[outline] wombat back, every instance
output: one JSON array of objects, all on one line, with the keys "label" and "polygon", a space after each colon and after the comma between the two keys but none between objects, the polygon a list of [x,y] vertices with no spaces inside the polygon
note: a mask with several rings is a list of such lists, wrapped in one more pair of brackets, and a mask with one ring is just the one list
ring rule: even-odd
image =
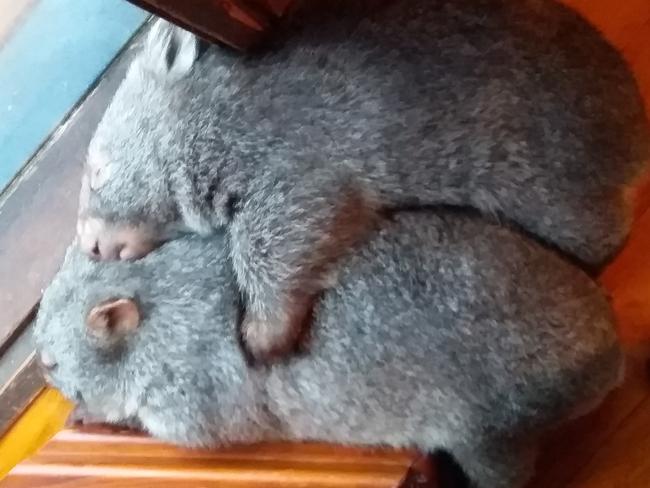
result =
[{"label": "wombat back", "polygon": [[[588,276],[552,252],[510,230],[451,210],[434,213],[399,214],[384,226],[368,245],[360,247],[342,266],[335,286],[327,291],[317,306],[305,357],[294,361],[288,369],[278,368],[273,371],[280,378],[271,382],[279,389],[277,403],[297,431],[308,437],[326,421],[345,442],[347,433],[369,441],[394,435],[393,425],[402,425],[406,439],[418,439],[425,445],[451,431],[467,431],[468,436],[489,430],[530,432],[569,417],[578,405],[591,405],[621,380],[622,354],[615,332],[610,307],[600,288]],[[305,431],[299,431],[303,419]]]},{"label": "wombat back", "polygon": [[[375,195],[387,207],[441,203],[474,207],[489,216],[499,214],[588,265],[599,266],[616,252],[628,233],[628,208],[622,193],[647,166],[650,150],[648,124],[635,80],[619,53],[578,14],[552,0],[509,1],[505,0],[421,0],[392,2],[369,9],[357,8],[367,2],[351,2],[340,13],[331,5],[328,14],[298,15],[285,37],[262,52],[241,58],[214,46],[202,54],[186,35],[178,33],[182,54],[162,63],[160,49],[144,49],[117,93],[92,140],[90,159],[104,160],[112,176],[89,202],[90,212],[100,218],[146,222],[148,232],[164,239],[167,226],[182,223],[196,231],[228,222],[232,198],[255,197],[253,179],[283,180],[312,181],[314,168],[327,168]],[[294,204],[311,212],[322,211],[319,196]]]}]

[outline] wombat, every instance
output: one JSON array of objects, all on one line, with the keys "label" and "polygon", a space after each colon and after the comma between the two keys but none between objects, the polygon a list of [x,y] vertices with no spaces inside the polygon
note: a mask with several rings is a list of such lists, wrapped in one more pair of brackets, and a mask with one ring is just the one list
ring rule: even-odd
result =
[{"label": "wombat", "polygon": [[239,286],[248,302],[243,331],[250,350],[261,359],[285,352],[294,342],[317,294],[326,286],[328,271],[354,245],[365,239],[382,211],[440,204],[467,206],[518,226],[590,267],[598,267],[619,248],[629,230],[623,190],[634,180],[648,154],[647,123],[635,82],[618,53],[578,15],[550,0],[415,0],[392,2],[369,13],[358,13],[354,2],[317,21],[297,12],[291,26],[267,50],[242,57],[217,47],[203,48],[195,36],[162,21],[156,23],[99,125],[90,146],[80,205],[79,236],[83,251],[105,259],[142,257],[158,244],[185,231],[207,234],[227,224],[230,254]]},{"label": "wombat", "polygon": [[212,237],[188,236],[167,243],[136,262],[98,262],[72,247],[62,268],[44,295],[34,331],[53,385],[79,403],[86,419],[138,425],[161,439],[189,446],[213,446],[269,440],[316,440],[347,444],[416,447],[426,451],[444,450],[454,456],[478,488],[520,487],[532,472],[536,440],[547,427],[592,409],[619,380],[623,357],[613,329],[610,308],[600,289],[587,275],[552,252],[506,228],[446,210],[435,213],[399,213],[383,223],[369,243],[343,259],[328,288],[314,307],[314,320],[302,352],[270,365],[249,366],[237,330],[241,304],[235,273],[228,258],[228,237],[220,232]]}]

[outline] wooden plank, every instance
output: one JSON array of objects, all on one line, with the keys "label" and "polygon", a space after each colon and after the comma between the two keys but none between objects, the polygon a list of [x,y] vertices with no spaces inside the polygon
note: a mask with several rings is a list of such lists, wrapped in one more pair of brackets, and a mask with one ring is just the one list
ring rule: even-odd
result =
[{"label": "wooden plank", "polygon": [[[539,463],[537,476],[529,488],[544,488],[570,486],[577,488],[644,488],[650,486],[650,480],[647,476],[649,454],[647,441],[650,437],[650,423],[638,417],[643,409],[647,410],[650,388],[647,375],[647,347],[642,344],[633,347],[628,359],[628,370],[624,385],[612,394],[597,411],[557,431],[550,437]],[[646,175],[641,181],[634,196],[636,222],[629,240],[622,252],[601,276],[601,281],[610,293],[621,336],[627,344],[642,343],[650,338],[650,190],[650,177]],[[611,43],[619,49],[633,70],[646,104],[646,111],[650,116],[650,2],[646,0],[628,0],[621,2],[610,0],[560,0],[565,4],[575,9],[600,30]],[[638,438],[626,437],[625,432],[634,432]]]},{"label": "wooden plank", "polygon": [[4,387],[0,388],[0,438],[19,417],[45,386],[45,382],[35,358],[34,353],[27,358],[23,364],[18,367],[16,373],[7,383]]},{"label": "wooden plank", "polygon": [[[613,487],[639,488],[650,486],[647,479],[630,480],[622,471],[610,477],[604,474],[610,471],[610,460],[616,463],[617,457],[639,461],[638,457],[628,455],[629,451],[637,448],[634,443],[619,443],[615,452],[606,449],[631,423],[638,431],[638,435],[650,439],[650,424],[642,425],[636,417],[642,406],[646,404],[650,390],[646,370],[647,346],[636,346],[628,361],[629,369],[624,386],[613,394],[598,411],[558,431],[551,439],[542,457],[538,477],[533,487],[566,486],[572,478],[580,488]],[[615,260],[603,273],[600,280],[610,294],[621,337],[628,344],[642,344],[650,338],[650,238],[650,174],[642,178],[634,195],[635,213],[635,225],[626,246]],[[634,73],[645,101],[646,111],[650,116],[650,2],[646,0],[627,0],[623,3],[612,0],[560,0],[565,4],[573,8],[599,29],[612,44],[618,48],[629,64]],[[580,474],[588,463],[591,473]],[[601,485],[598,476],[605,476],[606,481]]]},{"label": "wooden plank", "polygon": [[614,262],[603,273],[601,281],[608,290],[611,297],[611,302],[617,318],[618,327],[621,338],[628,343],[650,340],[650,210],[648,210],[636,223],[625,247]]},{"label": "wooden plank", "polygon": [[[613,392],[597,410],[552,432],[548,437],[538,463],[537,474],[529,488],[565,487],[576,475],[600,450],[618,430],[624,426],[633,413],[647,400],[650,394],[650,384],[647,377],[647,368],[648,346],[636,346],[628,353],[626,378],[622,386]],[[650,425],[644,430],[650,438]]]},{"label": "wooden plank", "polygon": [[638,406],[630,417],[602,447],[586,467],[570,485],[570,488],[645,488],[650,486],[650,396],[642,404]]},{"label": "wooden plank", "polygon": [[[320,488],[353,487],[366,488],[399,487],[406,478],[411,466],[422,462],[422,457],[416,452],[334,446],[315,443],[274,443],[239,446],[214,450],[192,450],[170,446],[141,435],[102,428],[86,428],[82,430],[65,430],[59,433],[34,456],[16,467],[3,482],[2,487],[110,487],[178,486],[197,487],[316,487]],[[417,472],[421,482],[432,486],[433,471],[418,468]]]},{"label": "wooden plank", "polygon": [[[366,449],[351,447],[345,447],[333,452],[332,447],[321,443],[272,443],[236,446],[221,450],[207,450],[178,448],[157,441],[149,437],[126,431],[117,431],[104,427],[96,426],[90,428],[62,431],[39,451],[39,461],[57,462],[63,456],[90,456],[86,459],[102,458],[105,454],[87,451],[89,445],[111,446],[110,450],[118,453],[122,456],[135,458],[149,456],[157,458],[174,458],[182,455],[183,459],[190,464],[203,465],[205,460],[216,460],[231,461],[253,456],[261,462],[272,461],[294,461],[299,463],[330,462],[334,459],[341,465],[371,463],[375,465],[400,466],[407,465],[417,453],[409,451],[390,451],[382,449]],[[106,463],[104,459],[96,459],[98,464]]]}]

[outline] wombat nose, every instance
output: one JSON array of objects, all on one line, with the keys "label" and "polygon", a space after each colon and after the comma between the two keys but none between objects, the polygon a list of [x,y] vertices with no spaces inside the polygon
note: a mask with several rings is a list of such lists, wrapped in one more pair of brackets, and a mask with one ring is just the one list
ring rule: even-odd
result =
[{"label": "wombat nose", "polygon": [[102,241],[98,240],[93,247],[91,251],[91,255],[96,258],[100,260],[122,260],[122,252],[126,245],[120,242],[110,241]]},{"label": "wombat nose", "polygon": [[77,234],[79,247],[83,253],[94,259],[103,261],[118,260],[133,260],[138,259],[146,255],[156,247],[156,240],[148,233],[137,226],[111,224],[97,218],[80,218],[77,227]]},{"label": "wombat nose", "polygon": [[84,250],[91,258],[102,261],[124,260],[123,261],[139,259],[147,254],[152,250],[153,246],[146,243],[135,242],[129,242],[125,240],[107,238],[105,239],[98,239]]},{"label": "wombat nose", "polygon": [[80,219],[77,228],[78,243],[81,251],[93,259],[102,261],[111,260],[119,260],[123,258],[122,253],[127,246],[126,242],[108,228],[106,224],[100,219],[89,218],[87,219]]},{"label": "wombat nose", "polygon": [[120,255],[125,245],[115,242],[103,241],[99,239],[90,240],[84,239],[82,235],[79,239],[81,251],[93,259],[98,261],[119,260],[121,259]]},{"label": "wombat nose", "polygon": [[77,224],[77,235],[79,247],[82,252],[92,258],[98,260],[108,259],[110,248],[106,246],[106,242],[101,242],[107,240],[102,237],[106,231],[104,222],[98,219],[90,218],[84,218],[80,217]]},{"label": "wombat nose", "polygon": [[101,253],[99,247],[99,243],[97,240],[90,251],[91,258],[92,257],[98,259],[102,258],[101,257]]}]

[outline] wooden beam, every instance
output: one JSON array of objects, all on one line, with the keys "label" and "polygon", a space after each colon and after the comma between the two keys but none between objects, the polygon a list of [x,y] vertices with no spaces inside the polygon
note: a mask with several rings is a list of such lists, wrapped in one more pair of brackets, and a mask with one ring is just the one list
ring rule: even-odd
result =
[{"label": "wooden beam", "polygon": [[351,488],[380,488],[435,487],[433,469],[418,452],[355,448],[312,443],[274,443],[239,446],[213,450],[193,450],[174,447],[134,433],[95,427],[82,430],[64,430],[57,434],[32,458],[18,465],[2,483],[3,488],[50,487],[70,487],[119,486],[123,488],[150,486],[161,488],[173,487],[232,488],[255,487],[274,488]]}]

